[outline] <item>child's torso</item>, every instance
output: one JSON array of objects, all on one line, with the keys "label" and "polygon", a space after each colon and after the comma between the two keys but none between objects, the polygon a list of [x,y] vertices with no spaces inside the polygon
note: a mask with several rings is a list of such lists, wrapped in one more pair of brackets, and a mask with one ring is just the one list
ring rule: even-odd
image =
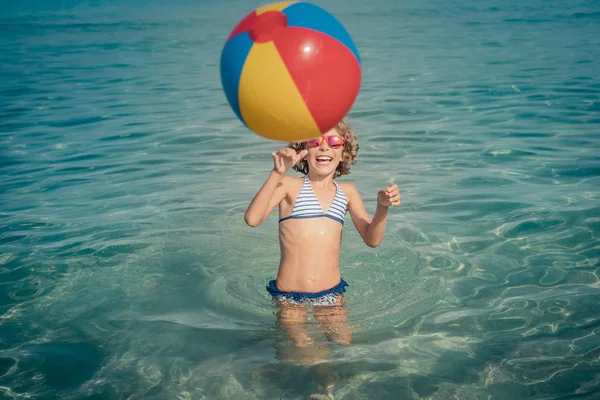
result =
[{"label": "child's torso", "polygon": [[[319,191],[320,196],[317,196],[307,176],[304,179],[303,184],[295,200],[291,213],[286,208],[286,203],[280,210],[280,223],[289,219],[312,218],[319,218],[323,217],[333,219],[343,225],[347,206],[347,200],[343,191],[335,181],[331,182],[335,185],[335,191],[331,200],[331,191],[325,190]],[[324,202],[319,201],[320,197]],[[281,215],[288,215],[282,218]]]},{"label": "child's torso", "polygon": [[277,282],[278,288],[285,291],[289,290],[305,292],[316,292],[331,288],[340,282],[339,260],[343,223],[346,212],[347,200],[339,185],[334,182],[334,187],[313,190],[309,180],[304,179],[296,197],[289,202],[283,201],[280,208],[279,236],[281,249],[281,259]]}]

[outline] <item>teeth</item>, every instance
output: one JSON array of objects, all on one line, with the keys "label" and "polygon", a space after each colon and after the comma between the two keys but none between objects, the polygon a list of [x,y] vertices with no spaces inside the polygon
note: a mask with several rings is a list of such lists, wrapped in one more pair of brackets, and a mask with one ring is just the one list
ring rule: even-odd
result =
[{"label": "teeth", "polygon": [[327,157],[317,157],[317,161],[331,161],[332,159],[333,158]]}]

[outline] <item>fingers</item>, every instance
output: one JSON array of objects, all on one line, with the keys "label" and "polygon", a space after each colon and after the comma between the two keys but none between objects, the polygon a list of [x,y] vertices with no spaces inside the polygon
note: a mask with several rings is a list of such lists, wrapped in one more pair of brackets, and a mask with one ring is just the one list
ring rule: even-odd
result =
[{"label": "fingers", "polygon": [[400,196],[398,195],[393,197],[392,197],[388,199],[389,203],[392,205],[400,205],[401,201]]},{"label": "fingers", "polygon": [[284,155],[288,157],[296,155],[296,151],[293,149],[289,147],[286,147],[281,150],[283,154]]},{"label": "fingers", "polygon": [[303,150],[293,156],[294,163],[296,164],[298,163],[305,158],[308,153],[308,151],[307,150]]},{"label": "fingers", "polygon": [[287,147],[286,148],[282,148],[278,150],[276,154],[277,154],[281,157],[292,157],[296,155],[296,153],[294,149]]},{"label": "fingers", "polygon": [[385,192],[388,197],[388,198],[396,196],[399,196],[400,193],[396,183],[385,188]]},{"label": "fingers", "polygon": [[277,170],[280,170],[282,167],[282,160],[278,153],[274,153],[273,151],[272,156],[274,161],[274,165]]},{"label": "fingers", "polygon": [[303,149],[298,152],[294,149],[290,147],[286,147],[279,149],[277,152],[277,154],[288,156],[297,155],[303,158],[304,157],[308,154],[308,150],[304,149]]},{"label": "fingers", "polygon": [[295,163],[303,159],[307,156],[308,152],[306,149],[300,151],[300,152],[296,153],[295,149],[288,147],[284,148],[280,148],[276,153],[272,153],[274,158],[276,156],[279,158],[288,158],[292,159]]},{"label": "fingers", "polygon": [[385,197],[388,203],[393,206],[400,205],[401,201],[400,191],[399,190],[396,184],[392,184],[384,189],[384,191]]},{"label": "fingers", "polygon": [[296,164],[305,157],[309,153],[305,150],[301,151],[297,153],[296,150],[290,147],[280,148],[277,152],[273,152],[272,155],[274,162],[275,169],[279,172],[284,172]]},{"label": "fingers", "polygon": [[285,155],[287,150],[285,149],[287,148],[283,148],[279,149],[276,153],[279,157],[281,157]]},{"label": "fingers", "polygon": [[275,162],[280,162],[284,156],[285,155],[281,154],[281,151],[279,151],[275,153],[272,153],[272,156]]}]

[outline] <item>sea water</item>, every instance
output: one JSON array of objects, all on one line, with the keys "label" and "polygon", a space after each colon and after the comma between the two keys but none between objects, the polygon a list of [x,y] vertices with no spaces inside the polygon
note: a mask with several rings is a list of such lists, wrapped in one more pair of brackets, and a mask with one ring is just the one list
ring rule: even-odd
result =
[{"label": "sea water", "polygon": [[[319,392],[319,366],[285,361],[278,356],[282,342],[265,284],[275,276],[279,257],[276,212],[257,228],[245,226],[243,212],[273,166],[270,153],[282,145],[249,132],[234,116],[221,89],[218,63],[223,44],[232,27],[248,12],[263,3],[252,1],[40,1],[2,2],[0,15],[0,392],[5,398],[131,399],[299,399]],[[352,346],[328,344],[328,373],[335,382],[333,393],[338,399],[591,399],[600,397],[600,242],[600,4],[595,1],[549,1],[334,0],[316,2],[339,18],[353,37],[362,56],[363,86],[349,117],[359,137],[359,158],[346,180],[355,183],[370,214],[376,209],[376,192],[394,179],[401,189],[402,206],[390,209],[384,241],[375,249],[365,246],[347,217],[341,259],[342,274],[349,284],[346,300],[354,337]]]}]

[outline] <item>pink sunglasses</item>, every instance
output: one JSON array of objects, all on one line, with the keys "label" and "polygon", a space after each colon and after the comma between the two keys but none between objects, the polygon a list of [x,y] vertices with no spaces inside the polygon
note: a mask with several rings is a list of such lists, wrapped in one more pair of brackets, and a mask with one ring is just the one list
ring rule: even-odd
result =
[{"label": "pink sunglasses", "polygon": [[338,149],[342,147],[344,143],[344,138],[340,136],[331,135],[333,136],[322,136],[318,138],[312,139],[305,142],[310,148],[315,148],[320,146],[325,139],[328,144],[331,149]]}]

